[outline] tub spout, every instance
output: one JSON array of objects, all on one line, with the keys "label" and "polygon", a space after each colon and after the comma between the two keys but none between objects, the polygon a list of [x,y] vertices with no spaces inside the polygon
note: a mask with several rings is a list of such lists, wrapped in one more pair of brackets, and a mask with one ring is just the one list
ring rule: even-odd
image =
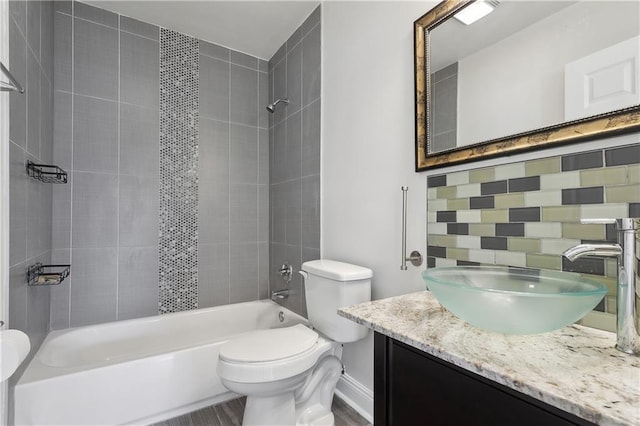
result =
[{"label": "tub spout", "polygon": [[271,294],[271,299],[272,301],[276,301],[276,299],[285,299],[289,297],[289,289],[280,289],[282,290],[272,291]]},{"label": "tub spout", "polygon": [[617,262],[617,319],[617,338],[616,349],[629,354],[640,354],[640,336],[638,332],[638,319],[636,307],[636,284],[635,280],[636,272],[636,240],[637,224],[636,220],[629,218],[623,219],[608,219],[582,220],[581,223],[615,224],[618,235],[618,243],[602,244],[580,244],[566,250],[562,255],[572,262],[584,256],[603,256],[616,258]]}]

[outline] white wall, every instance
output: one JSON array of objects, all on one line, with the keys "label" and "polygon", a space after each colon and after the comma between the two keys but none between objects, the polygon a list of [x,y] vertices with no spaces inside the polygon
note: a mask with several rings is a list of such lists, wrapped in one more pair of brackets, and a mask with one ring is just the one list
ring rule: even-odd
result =
[{"label": "white wall", "polygon": [[[374,272],[372,297],[377,299],[424,290],[420,273],[426,268],[409,266],[409,271],[400,271],[401,229],[401,186],[409,185],[408,250],[417,249],[426,256],[426,175],[453,171],[540,157],[540,151],[516,157],[507,157],[425,173],[414,173],[414,132],[413,21],[435,6],[437,2],[361,2],[325,1],[323,5],[322,70],[322,159],[321,184],[322,188],[321,243],[323,257],[345,261],[372,268]],[[367,340],[345,345],[343,357],[347,374],[371,391],[373,387],[373,340],[371,335]],[[613,141],[597,141],[561,148],[554,154],[578,151],[608,144]],[[629,143],[625,136],[619,143]],[[373,407],[361,407],[371,412]]]},{"label": "white wall", "polygon": [[[323,3],[322,162],[321,181],[322,193],[321,244],[323,257],[349,262],[371,268],[374,272],[372,297],[376,299],[423,290],[424,286],[420,274],[426,265],[401,271],[401,186],[408,185],[408,251],[418,249],[424,257],[426,250],[426,176],[414,172],[414,130],[413,21],[433,7],[437,2],[329,2]],[[371,390],[373,386],[373,341],[371,337],[364,341],[346,345],[343,358],[347,374]]]},{"label": "white wall", "polygon": [[[0,97],[0,320],[3,324],[0,329],[8,329],[9,272],[9,163],[9,92],[4,92]],[[0,1],[0,61],[10,70],[9,55],[9,35],[8,31],[9,21],[8,2]],[[8,380],[0,383],[0,424],[8,424]],[[0,79],[7,81],[3,74]]]}]

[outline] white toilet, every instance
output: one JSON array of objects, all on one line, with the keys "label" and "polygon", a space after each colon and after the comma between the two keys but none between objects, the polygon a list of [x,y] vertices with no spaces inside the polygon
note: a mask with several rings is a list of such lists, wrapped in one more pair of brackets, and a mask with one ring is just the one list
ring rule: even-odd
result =
[{"label": "white toilet", "polygon": [[284,328],[254,331],[234,338],[220,348],[217,372],[223,384],[231,391],[247,396],[243,420],[243,425],[334,425],[334,419],[331,408],[335,386],[342,373],[343,367],[340,360],[342,344],[363,339],[367,334],[367,329],[337,315],[338,308],[371,300],[371,269],[331,260],[315,260],[303,263],[300,273],[304,276],[308,317],[312,328],[300,324]]}]

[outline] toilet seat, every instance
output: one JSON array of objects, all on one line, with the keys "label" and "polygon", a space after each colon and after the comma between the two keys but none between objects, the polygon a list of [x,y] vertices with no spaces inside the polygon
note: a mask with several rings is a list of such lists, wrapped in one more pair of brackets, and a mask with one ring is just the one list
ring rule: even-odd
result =
[{"label": "toilet seat", "polygon": [[262,330],[247,333],[231,340],[222,346],[220,350],[220,358],[228,361],[239,362],[265,362],[274,361],[294,356],[306,351],[311,348],[318,338],[318,333],[301,324],[292,326],[283,328]]},{"label": "toilet seat", "polygon": [[300,324],[285,328],[262,330],[248,333],[233,339],[221,346],[219,354],[218,374],[222,379],[242,383],[259,383],[285,379],[301,373],[313,367],[320,356],[331,348],[331,342],[321,337],[314,331]]}]

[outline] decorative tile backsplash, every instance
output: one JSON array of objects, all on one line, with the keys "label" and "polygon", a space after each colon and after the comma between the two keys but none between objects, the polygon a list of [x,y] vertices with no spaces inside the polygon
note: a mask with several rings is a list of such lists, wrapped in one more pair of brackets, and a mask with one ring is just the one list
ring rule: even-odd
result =
[{"label": "decorative tile backsplash", "polygon": [[617,241],[613,225],[580,224],[580,218],[609,218],[640,217],[640,144],[552,157],[427,177],[428,231],[427,267],[465,265],[494,264],[575,272],[605,282],[609,288],[608,298],[596,309],[606,312],[615,312],[616,260],[612,258],[590,257],[571,262],[561,257],[563,251],[582,242],[601,241]]}]

